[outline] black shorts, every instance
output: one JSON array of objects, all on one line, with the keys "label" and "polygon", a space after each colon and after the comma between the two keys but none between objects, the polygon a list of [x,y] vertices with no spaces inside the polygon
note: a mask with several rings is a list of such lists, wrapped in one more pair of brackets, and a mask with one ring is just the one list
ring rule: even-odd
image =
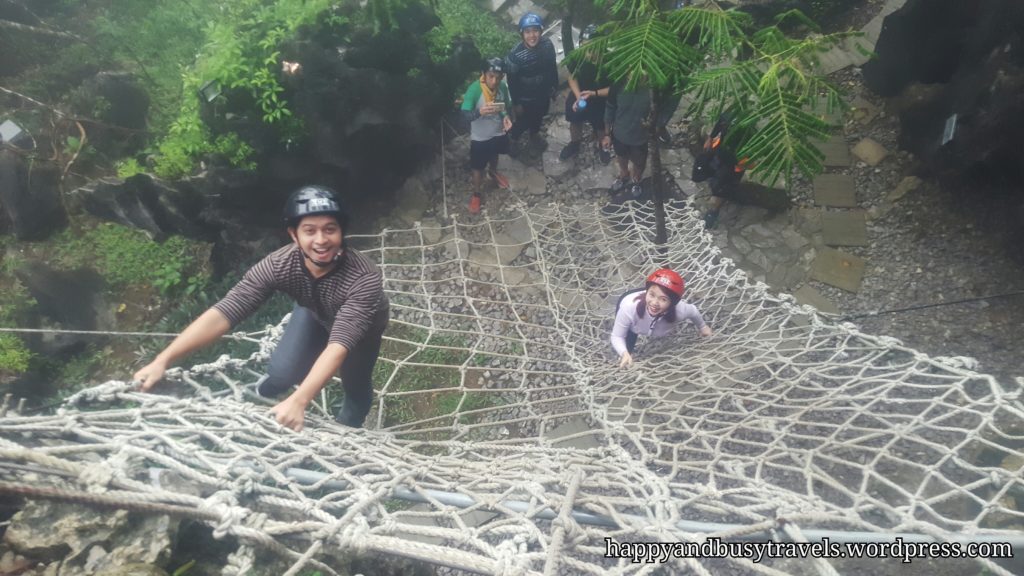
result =
[{"label": "black shorts", "polygon": [[645,162],[648,154],[648,147],[646,143],[641,145],[631,145],[623,143],[616,139],[613,134],[612,138],[613,148],[617,157],[626,159],[638,165]]},{"label": "black shorts", "polygon": [[509,140],[507,135],[504,134],[485,141],[471,141],[470,152],[470,165],[473,170],[483,170],[489,162],[496,161],[499,154],[507,153],[509,148]]},{"label": "black shorts", "polygon": [[577,101],[575,96],[571,91],[566,98],[565,109],[566,120],[571,123],[578,123],[589,122],[595,131],[600,132],[604,131],[605,98],[591,97],[587,99],[587,107],[581,110],[573,111],[573,104]]}]

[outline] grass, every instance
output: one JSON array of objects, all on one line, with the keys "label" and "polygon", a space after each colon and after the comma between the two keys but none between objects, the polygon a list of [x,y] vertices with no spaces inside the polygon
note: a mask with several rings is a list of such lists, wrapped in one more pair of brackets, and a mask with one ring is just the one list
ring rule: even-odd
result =
[{"label": "grass", "polygon": [[[462,379],[461,366],[468,360],[470,366],[483,366],[487,356],[472,353],[465,338],[461,336],[435,333],[432,337],[426,329],[393,323],[385,336],[408,342],[385,340],[381,354],[382,358],[375,367],[374,380],[378,388],[393,378],[388,386],[383,425],[389,427],[450,415],[455,418],[455,414],[503,405],[506,400],[497,394],[472,390],[444,390],[461,387]],[[399,367],[396,363],[404,360],[430,366],[403,365]],[[464,423],[476,417],[456,416]],[[416,344],[406,343],[412,342],[426,346],[418,351]],[[395,395],[395,393],[419,392],[415,394]]]}]

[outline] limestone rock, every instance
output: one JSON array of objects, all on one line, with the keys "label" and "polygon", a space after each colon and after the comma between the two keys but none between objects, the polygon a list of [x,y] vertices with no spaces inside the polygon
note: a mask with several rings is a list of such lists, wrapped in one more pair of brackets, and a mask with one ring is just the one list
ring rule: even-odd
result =
[{"label": "limestone rock", "polygon": [[17,553],[33,557],[63,557],[60,574],[73,575],[124,573],[111,571],[133,564],[161,565],[169,559],[179,521],[164,515],[131,514],[125,511],[110,512],[79,505],[30,500],[13,518],[4,536],[4,542]]},{"label": "limestone rock", "polygon": [[876,166],[890,153],[878,142],[870,138],[863,138],[852,150],[852,154],[870,166]]},{"label": "limestone rock", "polygon": [[921,179],[915,176],[906,176],[901,180],[893,190],[888,193],[886,200],[893,202],[897,201],[905,196],[909,192],[917,189],[921,185],[922,181]]},{"label": "limestone rock", "polygon": [[38,163],[32,168],[30,176],[28,167],[19,155],[7,150],[0,150],[0,205],[10,222],[15,236],[22,240],[40,240],[46,238],[66,224],[67,216],[63,206],[60,187],[60,172],[56,167]]},{"label": "limestone rock", "polygon": [[161,239],[171,234],[181,234],[192,237],[201,236],[201,230],[197,224],[203,205],[203,198],[191,187],[178,187],[147,174],[137,174],[126,179],[106,178],[76,191],[81,198],[83,207],[90,213],[97,217],[147,231],[156,239]]},{"label": "limestone rock", "polygon": [[396,193],[394,215],[400,219],[403,223],[410,227],[417,221],[421,220],[424,213],[428,209],[429,195],[427,189],[418,177],[410,177]]}]

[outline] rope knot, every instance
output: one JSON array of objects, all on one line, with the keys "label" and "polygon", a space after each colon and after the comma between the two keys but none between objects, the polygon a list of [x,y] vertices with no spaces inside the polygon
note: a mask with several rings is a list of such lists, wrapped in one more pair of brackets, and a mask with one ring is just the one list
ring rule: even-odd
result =
[{"label": "rope knot", "polygon": [[78,476],[78,481],[88,486],[88,491],[96,493],[101,492],[105,492],[114,478],[114,470],[106,461],[85,465]]},{"label": "rope knot", "polygon": [[520,547],[513,542],[506,541],[499,544],[494,550],[495,555],[493,573],[496,576],[523,576],[528,572],[523,564],[523,555]]},{"label": "rope knot", "polygon": [[[352,550],[358,554],[362,554],[368,551],[368,537],[371,533],[371,529],[366,519],[362,515],[352,519],[342,528],[338,538],[338,542],[342,548]],[[336,531],[338,527],[337,523],[332,531]]]},{"label": "rope knot", "polygon": [[219,517],[213,533],[215,539],[222,539],[225,535],[229,534],[234,526],[244,520],[249,511],[242,507],[238,506],[236,498],[232,492],[225,490],[221,490],[207,498],[198,506],[201,511],[209,512]]}]

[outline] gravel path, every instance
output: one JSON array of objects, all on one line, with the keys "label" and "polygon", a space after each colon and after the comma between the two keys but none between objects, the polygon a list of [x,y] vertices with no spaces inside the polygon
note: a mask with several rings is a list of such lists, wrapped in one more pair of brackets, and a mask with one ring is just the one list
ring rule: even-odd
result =
[{"label": "gravel path", "polygon": [[[836,304],[842,313],[852,315],[1003,294],[1024,289],[1024,267],[1009,240],[1009,230],[992,225],[1003,208],[995,199],[930,180],[910,154],[897,151],[898,119],[885,111],[884,103],[865,91],[859,95],[878,107],[879,115],[868,123],[849,121],[844,132],[851,147],[867,136],[882,144],[891,154],[874,168],[856,160],[848,172],[855,175],[859,205],[868,211],[868,247],[842,249],[869,260],[860,292],[851,293],[817,282],[811,284]],[[868,333],[890,335],[923,352],[935,356],[968,356],[979,360],[977,371],[992,374],[1007,385],[1024,375],[1024,294],[857,319],[853,321]],[[906,176],[920,176],[922,184],[899,199],[890,202],[885,199]],[[850,70],[839,79],[855,95],[860,84],[858,75]],[[810,186],[806,183],[798,187],[798,201],[807,205]]]}]

